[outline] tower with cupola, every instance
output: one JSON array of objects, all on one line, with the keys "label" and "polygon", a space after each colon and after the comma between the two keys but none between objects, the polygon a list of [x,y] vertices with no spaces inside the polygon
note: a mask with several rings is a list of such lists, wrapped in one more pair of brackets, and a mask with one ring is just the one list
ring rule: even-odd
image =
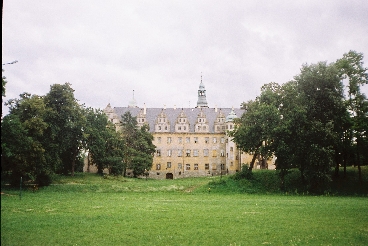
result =
[{"label": "tower with cupola", "polygon": [[201,77],[201,82],[199,86],[198,93],[198,97],[197,104],[196,108],[208,108],[208,106],[206,96],[206,90],[204,85],[202,81],[202,75]]}]

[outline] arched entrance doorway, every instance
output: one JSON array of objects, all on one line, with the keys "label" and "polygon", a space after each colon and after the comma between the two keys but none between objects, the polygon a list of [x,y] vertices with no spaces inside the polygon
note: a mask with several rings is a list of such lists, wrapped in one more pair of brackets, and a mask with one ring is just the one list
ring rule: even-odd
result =
[{"label": "arched entrance doorway", "polygon": [[173,179],[173,173],[166,173],[166,179]]}]

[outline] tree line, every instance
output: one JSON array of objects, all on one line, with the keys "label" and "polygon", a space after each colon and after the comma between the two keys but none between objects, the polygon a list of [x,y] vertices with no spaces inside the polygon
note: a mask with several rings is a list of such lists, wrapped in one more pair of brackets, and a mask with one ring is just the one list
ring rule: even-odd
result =
[{"label": "tree line", "polygon": [[362,180],[361,165],[368,165],[368,102],[365,94],[361,92],[361,87],[368,82],[367,68],[363,67],[363,54],[351,50],[334,63],[321,62],[309,65],[303,65],[299,74],[292,80],[283,84],[272,83],[266,84],[261,88],[261,93],[256,99],[243,103],[241,107],[247,111],[236,121],[237,125],[234,131],[229,133],[241,150],[254,155],[247,171],[251,173],[257,156],[264,160],[276,155],[276,165],[282,184],[287,173],[293,169],[300,169],[301,179],[309,191],[320,192],[327,188],[331,180],[340,175],[340,166],[344,167],[343,175],[346,175],[346,167],[353,165],[358,168],[359,179]]},{"label": "tree line", "polygon": [[[1,123],[1,145],[2,149],[1,164],[1,170],[2,180],[8,180],[11,184],[18,185],[22,176],[24,180],[32,180],[40,185],[50,185],[55,174],[72,175],[77,171],[83,171],[84,160],[86,156],[97,167],[98,173],[102,174],[104,169],[108,169],[110,174],[125,175],[127,169],[132,169],[134,176],[142,175],[145,169],[150,170],[155,147],[152,143],[153,138],[146,127],[138,128],[136,118],[129,113],[123,115],[119,129],[109,121],[103,110],[90,108],[83,105],[74,97],[74,91],[69,83],[52,85],[49,92],[43,96],[22,93],[19,98],[10,100],[4,103],[9,107],[9,114],[3,117]],[[2,77],[2,96],[5,96],[6,77]]]},{"label": "tree line", "polygon": [[[351,50],[334,63],[321,62],[309,65],[303,65],[299,74],[294,79],[283,84],[271,83],[263,85],[259,96],[241,105],[246,111],[236,122],[235,130],[229,133],[241,150],[254,155],[247,171],[251,172],[258,157],[264,160],[272,156],[276,156],[276,167],[282,184],[285,177],[291,169],[299,169],[302,181],[309,190],[318,192],[325,189],[333,178],[340,175],[340,166],[344,167],[342,176],[346,176],[346,167],[353,165],[357,167],[360,180],[362,179],[361,165],[368,165],[368,102],[365,94],[361,92],[361,87],[368,82],[367,68],[363,67],[363,54]],[[20,178],[33,180],[41,185],[49,185],[54,174],[73,174],[77,171],[82,171],[83,161],[87,155],[89,160],[96,166],[100,174],[107,168],[110,174],[126,175],[128,169],[132,169],[134,177],[140,175],[151,168],[155,147],[152,143],[153,137],[150,133],[147,125],[139,128],[135,117],[128,113],[122,116],[118,128],[110,122],[105,114],[100,110],[86,107],[74,97],[74,91],[69,83],[52,85],[49,92],[43,96],[22,93],[19,98],[10,100],[5,103],[9,108],[9,114],[3,117],[1,123],[1,143],[2,151],[1,168],[2,180],[7,179],[18,185]],[[2,77],[2,96],[5,96],[6,77]]]}]

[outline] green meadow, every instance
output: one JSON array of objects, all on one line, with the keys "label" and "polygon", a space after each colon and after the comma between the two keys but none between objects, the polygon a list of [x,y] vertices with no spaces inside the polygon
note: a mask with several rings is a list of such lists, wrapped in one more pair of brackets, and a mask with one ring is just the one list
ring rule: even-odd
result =
[{"label": "green meadow", "polygon": [[211,177],[170,180],[130,179],[119,177],[103,177],[92,174],[80,174],[73,177],[61,177],[52,185],[35,191],[24,189],[21,194],[19,189],[2,188],[1,203],[1,245],[217,245],[368,245],[368,195],[343,195],[326,194],[318,196],[296,192],[262,192],[253,184],[242,184],[251,188],[240,190],[234,189],[232,181],[227,177]]}]

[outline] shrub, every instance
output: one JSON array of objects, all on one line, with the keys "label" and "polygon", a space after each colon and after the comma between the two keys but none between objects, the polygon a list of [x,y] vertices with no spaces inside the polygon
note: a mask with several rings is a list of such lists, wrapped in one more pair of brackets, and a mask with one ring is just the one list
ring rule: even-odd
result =
[{"label": "shrub", "polygon": [[40,186],[48,186],[52,183],[53,179],[53,175],[52,172],[45,170],[43,171],[37,175],[36,179],[36,183]]},{"label": "shrub", "polygon": [[249,169],[249,165],[247,164],[243,165],[242,166],[241,171],[236,173],[234,176],[231,176],[236,180],[247,179],[251,179],[253,178],[253,174],[251,170]]}]

